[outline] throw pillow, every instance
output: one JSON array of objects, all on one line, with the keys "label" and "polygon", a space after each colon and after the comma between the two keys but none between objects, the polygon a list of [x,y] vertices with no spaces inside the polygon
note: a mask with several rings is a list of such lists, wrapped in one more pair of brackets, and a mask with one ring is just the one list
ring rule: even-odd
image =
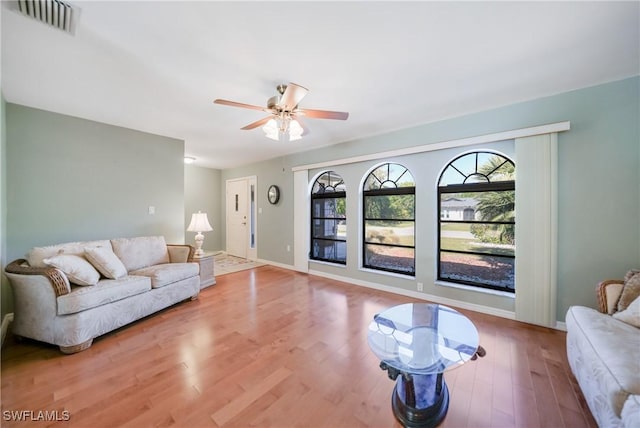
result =
[{"label": "throw pillow", "polygon": [[625,275],[625,280],[622,292],[620,297],[618,301],[617,310],[622,311],[626,309],[640,294],[640,272]]},{"label": "throw pillow", "polygon": [[42,260],[47,265],[52,266],[60,270],[66,274],[71,283],[85,286],[97,284],[100,278],[100,274],[96,270],[84,257],[70,254],[62,254]]},{"label": "throw pillow", "polygon": [[638,297],[631,302],[627,308],[623,311],[613,314],[614,318],[636,327],[640,328],[640,297]]},{"label": "throw pillow", "polygon": [[624,278],[624,282],[628,281],[630,278],[638,273],[640,273],[640,269],[631,269],[625,274]]},{"label": "throw pillow", "polygon": [[127,275],[127,270],[122,262],[111,249],[103,247],[85,248],[85,257],[101,274],[110,279],[118,279]]}]

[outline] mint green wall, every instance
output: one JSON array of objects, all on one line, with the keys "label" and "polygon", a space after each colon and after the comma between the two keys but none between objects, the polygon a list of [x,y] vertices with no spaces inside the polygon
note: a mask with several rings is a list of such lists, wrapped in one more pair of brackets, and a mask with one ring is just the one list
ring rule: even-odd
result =
[{"label": "mint green wall", "polygon": [[6,180],[6,114],[6,103],[3,95],[0,93],[0,163],[0,271],[0,316],[3,320],[5,316],[10,310],[12,297],[8,288],[8,281],[4,273],[4,268],[7,262],[6,249]]},{"label": "mint green wall", "polygon": [[[257,176],[257,184],[256,201],[258,209],[262,211],[257,214],[257,234],[258,258],[293,266],[293,185],[291,169],[292,165],[287,157],[282,157],[230,170],[222,170],[221,195],[226,195],[226,180],[252,176]],[[267,200],[268,187],[273,184],[277,185],[280,189],[280,198],[278,204],[272,205]],[[226,235],[224,218],[226,211],[225,197],[222,197],[222,246],[225,247]],[[286,251],[289,244],[291,251]]]},{"label": "mint green wall", "polygon": [[[184,141],[178,140],[8,103],[6,107],[7,143],[6,151],[7,163],[7,233],[6,237],[7,261],[22,257],[31,247],[71,241],[147,235],[164,235],[168,243],[184,243]],[[148,206],[155,206],[155,215],[148,215]]]},{"label": "mint green wall", "polygon": [[[281,203],[259,217],[258,241],[260,258],[293,266],[293,253],[284,252],[282,247],[293,240],[293,206],[291,197],[293,185],[291,167],[360,155],[564,121],[571,121],[571,131],[559,134],[559,239],[557,319],[562,321],[569,306],[575,304],[596,307],[594,288],[598,281],[608,278],[621,278],[628,269],[640,266],[640,134],[638,118],[640,114],[640,76],[628,79],[529,101],[368,138],[356,140],[222,172],[222,179],[257,174],[260,195],[264,194],[271,180],[284,189]],[[432,226],[419,224],[416,238],[419,242],[433,240]],[[476,303],[477,293],[468,293],[460,299]],[[380,276],[376,282],[386,284],[386,277]],[[435,183],[417,183],[427,186]]]},{"label": "mint green wall", "polygon": [[[207,214],[208,220],[214,231],[203,233],[205,237],[203,248],[206,251],[218,251],[224,249],[221,239],[222,233],[223,216],[221,214],[222,201],[224,193],[221,193],[221,172],[220,170],[190,165],[185,165],[185,217],[184,227],[185,231],[191,219],[191,215],[199,210]],[[185,243],[195,245],[195,232],[185,232]]]}]

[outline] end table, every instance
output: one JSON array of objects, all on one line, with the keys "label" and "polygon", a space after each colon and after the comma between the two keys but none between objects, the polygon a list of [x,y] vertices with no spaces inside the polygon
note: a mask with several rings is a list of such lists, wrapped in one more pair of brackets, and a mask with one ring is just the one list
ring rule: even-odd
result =
[{"label": "end table", "polygon": [[200,288],[202,289],[210,286],[215,284],[216,280],[214,274],[214,256],[215,252],[205,252],[203,255],[194,257],[193,261],[199,264],[200,268]]}]

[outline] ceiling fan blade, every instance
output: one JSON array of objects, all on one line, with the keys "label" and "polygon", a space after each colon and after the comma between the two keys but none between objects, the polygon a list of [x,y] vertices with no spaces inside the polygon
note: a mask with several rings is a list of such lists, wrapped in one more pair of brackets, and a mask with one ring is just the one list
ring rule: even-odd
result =
[{"label": "ceiling fan blade", "polygon": [[240,129],[245,130],[251,130],[266,124],[267,122],[273,118],[273,116],[268,116],[264,118],[254,122]]},{"label": "ceiling fan blade", "polygon": [[278,104],[279,107],[286,111],[292,111],[304,97],[307,93],[308,89],[294,83],[289,83],[286,88]]},{"label": "ceiling fan blade", "polygon": [[224,105],[235,107],[245,108],[250,109],[264,111],[270,111],[270,110],[264,107],[242,103],[227,100],[221,99],[216,99],[213,103]]},{"label": "ceiling fan blade", "polygon": [[323,119],[346,120],[349,116],[349,112],[328,111],[324,110],[306,109],[298,109],[294,112],[303,116],[316,119]]}]

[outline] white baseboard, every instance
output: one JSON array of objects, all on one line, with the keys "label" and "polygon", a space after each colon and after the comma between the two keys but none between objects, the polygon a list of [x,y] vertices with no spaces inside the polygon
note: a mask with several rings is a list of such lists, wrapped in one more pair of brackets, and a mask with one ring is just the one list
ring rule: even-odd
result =
[{"label": "white baseboard", "polygon": [[2,321],[1,328],[1,341],[0,343],[3,344],[7,333],[8,332],[9,324],[13,321],[14,317],[14,313],[8,313],[10,314],[6,314]]},{"label": "white baseboard", "polygon": [[515,320],[515,313],[510,311],[480,305],[433,295],[410,290],[403,289],[366,281],[358,280],[350,278],[318,271],[310,270],[309,274],[325,277],[331,279],[378,290],[406,296],[419,299],[441,304],[474,311],[512,320]]},{"label": "white baseboard", "polygon": [[[319,276],[355,285],[406,296],[441,304],[469,310],[511,320],[516,320],[515,316],[515,312],[457,300],[439,296],[419,292],[356,279],[309,269],[308,274]],[[257,261],[270,265],[290,270],[297,271],[294,266],[262,259]],[[566,323],[557,321],[553,328],[566,332]]]},{"label": "white baseboard", "polygon": [[293,265],[284,264],[277,262],[272,261],[263,259],[258,259],[255,261],[262,263],[289,270],[292,270],[297,271]]}]

